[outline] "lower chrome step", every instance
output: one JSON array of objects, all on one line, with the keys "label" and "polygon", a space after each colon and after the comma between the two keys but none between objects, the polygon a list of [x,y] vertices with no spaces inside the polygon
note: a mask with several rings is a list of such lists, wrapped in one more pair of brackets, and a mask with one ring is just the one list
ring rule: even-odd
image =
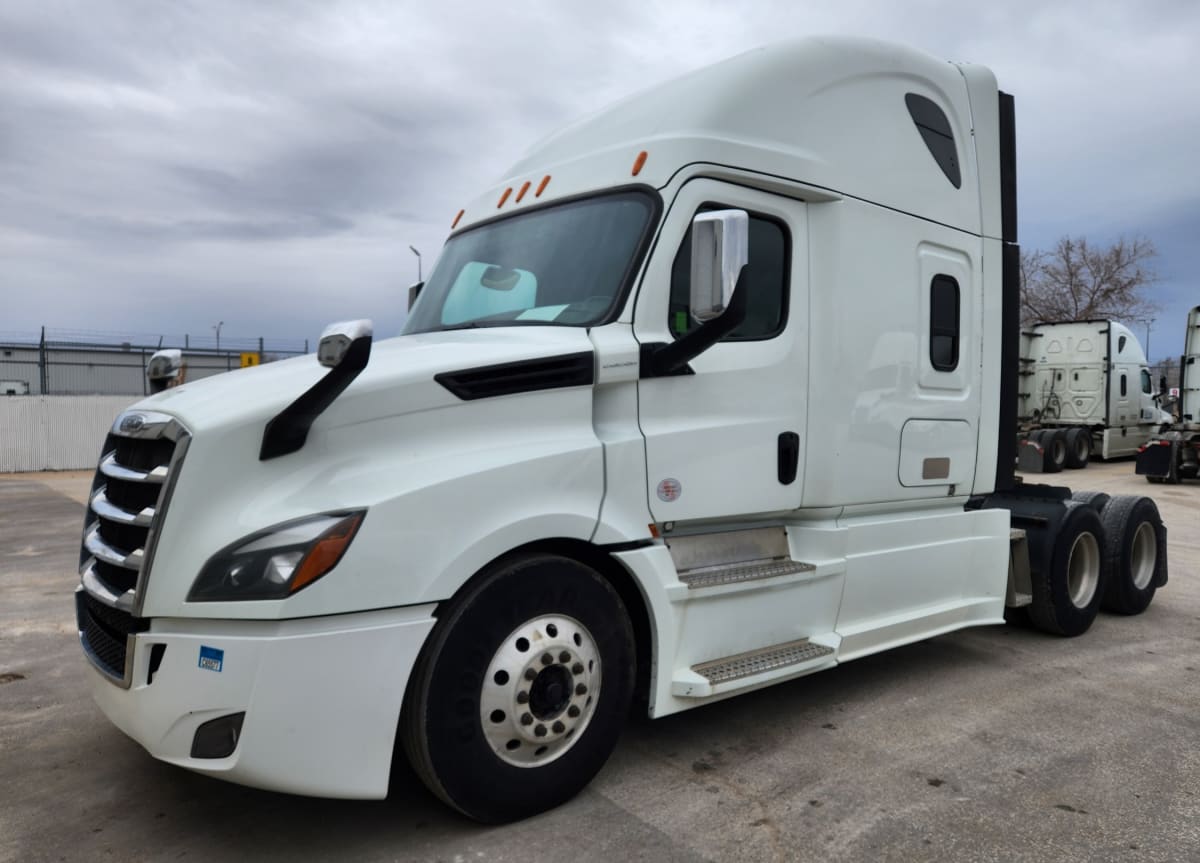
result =
[{"label": "lower chrome step", "polygon": [[814,670],[836,664],[834,647],[807,639],[801,639],[698,664],[676,675],[672,687],[673,694],[684,697],[704,697],[785,678],[805,671]]}]

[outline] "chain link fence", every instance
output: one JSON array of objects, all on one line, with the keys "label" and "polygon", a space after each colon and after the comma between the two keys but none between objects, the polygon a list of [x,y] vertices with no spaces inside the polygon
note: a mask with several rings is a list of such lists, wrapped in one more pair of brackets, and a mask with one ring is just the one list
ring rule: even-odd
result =
[{"label": "chain link fence", "polygon": [[145,368],[153,354],[161,348],[180,348],[186,367],[186,380],[195,380],[249,365],[254,365],[309,353],[308,340],[218,339],[207,337],[115,334],[42,328],[39,334],[0,332],[0,396],[39,395],[148,395]]}]

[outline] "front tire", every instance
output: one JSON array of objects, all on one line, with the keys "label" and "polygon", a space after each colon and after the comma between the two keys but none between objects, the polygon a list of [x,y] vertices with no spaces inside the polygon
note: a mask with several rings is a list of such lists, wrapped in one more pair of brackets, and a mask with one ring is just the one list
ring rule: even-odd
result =
[{"label": "front tire", "polygon": [[628,615],[616,591],[599,573],[576,561],[547,553],[501,560],[449,603],[416,665],[401,722],[402,742],[415,771],[435,795],[472,818],[489,824],[517,820],[557,806],[575,796],[603,766],[615,746],[629,709],[634,682],[635,644]]}]

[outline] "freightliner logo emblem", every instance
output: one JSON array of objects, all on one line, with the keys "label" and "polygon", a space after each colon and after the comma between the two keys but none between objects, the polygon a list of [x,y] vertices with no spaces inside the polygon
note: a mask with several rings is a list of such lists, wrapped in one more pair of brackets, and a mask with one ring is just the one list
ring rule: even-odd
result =
[{"label": "freightliner logo emblem", "polygon": [[133,433],[142,430],[146,423],[145,417],[139,414],[132,414],[123,418],[120,423],[119,428],[121,432]]}]

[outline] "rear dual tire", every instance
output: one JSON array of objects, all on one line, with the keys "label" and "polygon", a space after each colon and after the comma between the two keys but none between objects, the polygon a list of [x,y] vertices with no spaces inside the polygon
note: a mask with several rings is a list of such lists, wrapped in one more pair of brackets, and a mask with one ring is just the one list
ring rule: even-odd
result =
[{"label": "rear dual tire", "polygon": [[1029,619],[1038,629],[1056,635],[1071,637],[1084,633],[1092,624],[1099,610],[1104,593],[1103,550],[1105,546],[1104,528],[1099,513],[1090,504],[1068,500],[1066,514],[1060,526],[1048,570],[1032,575],[1032,604],[1028,607]]},{"label": "rear dual tire", "polygon": [[1030,437],[1043,451],[1043,473],[1056,473],[1062,471],[1067,463],[1068,451],[1066,431],[1058,429],[1044,429],[1033,432]]},{"label": "rear dual tire", "polygon": [[1065,467],[1072,469],[1081,469],[1086,467],[1090,461],[1091,447],[1091,436],[1089,431],[1084,428],[1076,427],[1065,431]]},{"label": "rear dual tire", "polygon": [[1166,531],[1153,499],[1139,496],[1118,496],[1109,500],[1103,509],[1102,516],[1106,537],[1105,564],[1108,571],[1103,607],[1107,610],[1126,615],[1140,614],[1150,605],[1159,584],[1163,582],[1166,568]]}]

